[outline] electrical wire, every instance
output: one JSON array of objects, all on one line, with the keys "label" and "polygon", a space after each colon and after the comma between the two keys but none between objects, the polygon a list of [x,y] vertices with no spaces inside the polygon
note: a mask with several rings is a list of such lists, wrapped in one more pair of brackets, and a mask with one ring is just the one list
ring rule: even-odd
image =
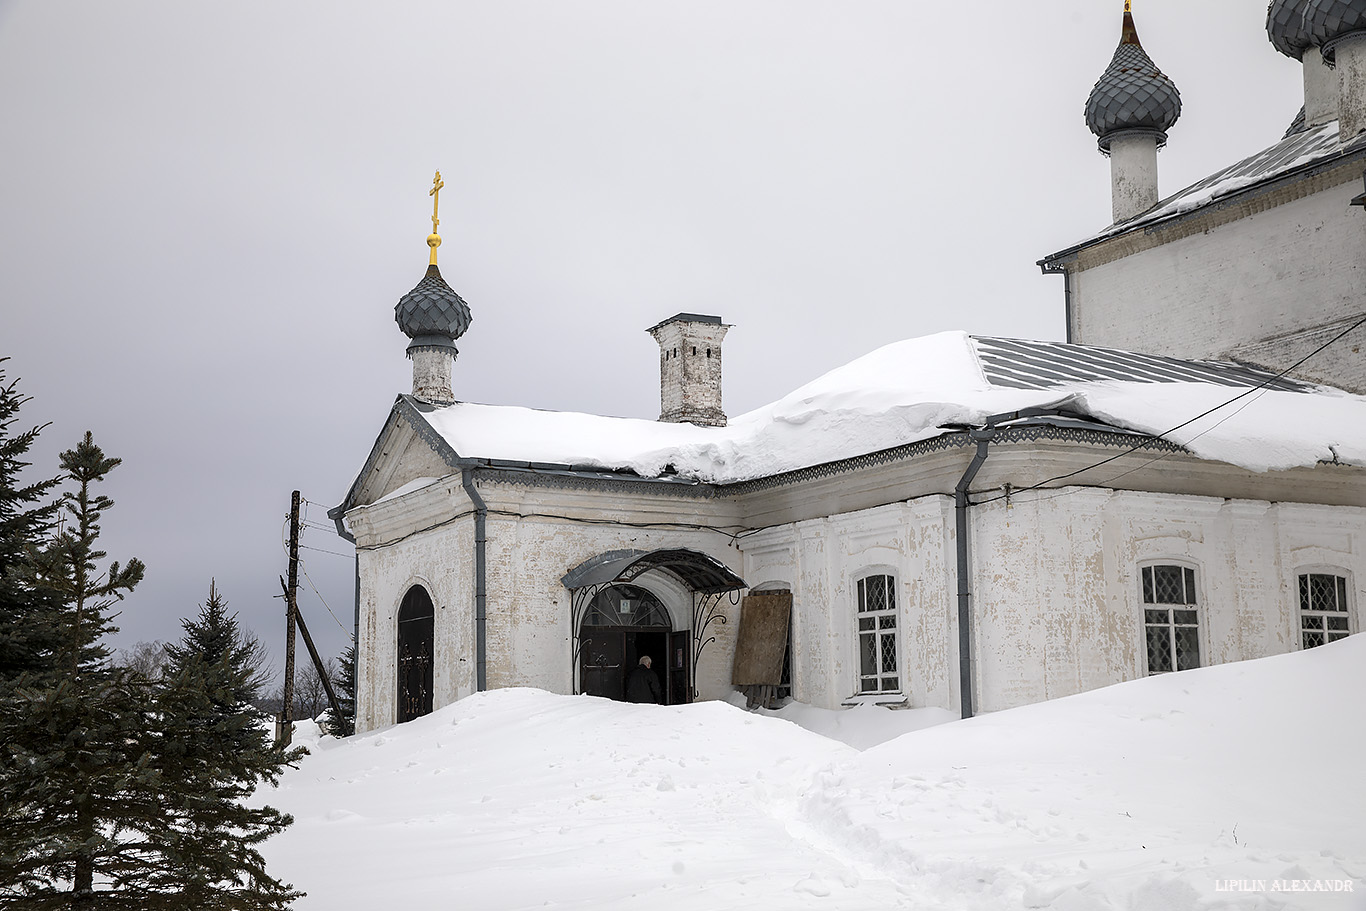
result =
[{"label": "electrical wire", "polygon": [[319,590],[308,575],[304,562],[300,561],[300,570],[309,586],[322,603],[339,627],[354,644],[355,639],[354,633],[346,628],[332,610]]},{"label": "electrical wire", "polygon": [[340,557],[347,559],[353,559],[354,555],[331,551],[306,545],[300,544],[299,547],[302,550],[307,550]]}]

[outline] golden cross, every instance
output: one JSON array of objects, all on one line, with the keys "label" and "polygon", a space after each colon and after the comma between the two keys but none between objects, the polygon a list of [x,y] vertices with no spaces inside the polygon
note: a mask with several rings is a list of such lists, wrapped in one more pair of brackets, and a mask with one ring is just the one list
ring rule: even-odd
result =
[{"label": "golden cross", "polygon": [[437,231],[439,223],[438,213],[439,199],[439,192],[444,185],[439,170],[435,174],[432,188],[428,194],[433,197],[432,233],[427,240],[430,250],[429,264],[433,266],[437,265],[437,249],[441,243],[441,239]]},{"label": "golden cross", "polygon": [[439,192],[444,186],[439,170],[435,174],[432,188],[428,194],[433,197],[433,214],[432,219],[433,229],[433,233],[437,233],[437,228],[439,224],[438,212],[439,200]]},{"label": "golden cross", "polygon": [[1125,13],[1131,13],[1131,4],[1132,0],[1125,0]]}]

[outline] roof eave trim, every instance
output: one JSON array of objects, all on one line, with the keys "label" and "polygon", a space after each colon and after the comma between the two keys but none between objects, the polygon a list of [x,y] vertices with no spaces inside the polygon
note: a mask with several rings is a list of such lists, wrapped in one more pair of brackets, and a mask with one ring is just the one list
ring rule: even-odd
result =
[{"label": "roof eave trim", "polygon": [[[1366,143],[1357,147],[1337,151],[1330,156],[1233,191],[1225,195],[1208,201],[1193,209],[1176,213],[1148,222],[1141,221],[1144,215],[1134,216],[1140,222],[1130,227],[1085,241],[1043,258],[1036,263],[1046,275],[1056,272],[1060,266],[1076,261],[1082,251],[1140,232],[1149,233],[1219,209],[1261,192],[1270,192],[1293,180],[1311,176],[1356,160],[1366,159]],[[1154,208],[1159,207],[1164,203],[1160,202]]]}]

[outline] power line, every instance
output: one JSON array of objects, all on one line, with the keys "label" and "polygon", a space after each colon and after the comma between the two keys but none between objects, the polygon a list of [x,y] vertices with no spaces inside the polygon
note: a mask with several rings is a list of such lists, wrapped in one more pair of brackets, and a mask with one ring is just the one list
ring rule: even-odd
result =
[{"label": "power line", "polygon": [[300,567],[306,581],[337,624],[354,644],[355,638],[353,632],[347,629],[332,610],[321,593],[308,575],[305,566],[301,560]]},{"label": "power line", "polygon": [[354,555],[341,553],[300,544],[299,548],[340,557],[347,559],[352,559]]}]

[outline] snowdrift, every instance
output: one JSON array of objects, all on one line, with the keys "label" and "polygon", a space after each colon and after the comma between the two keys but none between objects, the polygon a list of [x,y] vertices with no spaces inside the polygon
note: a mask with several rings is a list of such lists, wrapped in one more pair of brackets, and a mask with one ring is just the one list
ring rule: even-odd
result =
[{"label": "snowdrift", "polygon": [[[1049,908],[1061,911],[1193,911],[1197,909],[1366,909],[1366,711],[1366,637],[1358,636],[1308,652],[1137,681],[1072,698],[904,734],[862,752],[783,720],[715,702],[685,707],[635,706],[521,689],[481,693],[412,723],[341,741],[314,739],[312,755],[264,798],[296,815],[296,826],[264,847],[274,872],[310,893],[298,907],[346,911],[395,906],[430,908],[735,909],[992,909]],[[845,739],[875,742],[865,719],[884,717],[894,731],[899,713],[879,709],[845,725]],[[829,714],[802,708],[787,716],[831,729]]]}]

